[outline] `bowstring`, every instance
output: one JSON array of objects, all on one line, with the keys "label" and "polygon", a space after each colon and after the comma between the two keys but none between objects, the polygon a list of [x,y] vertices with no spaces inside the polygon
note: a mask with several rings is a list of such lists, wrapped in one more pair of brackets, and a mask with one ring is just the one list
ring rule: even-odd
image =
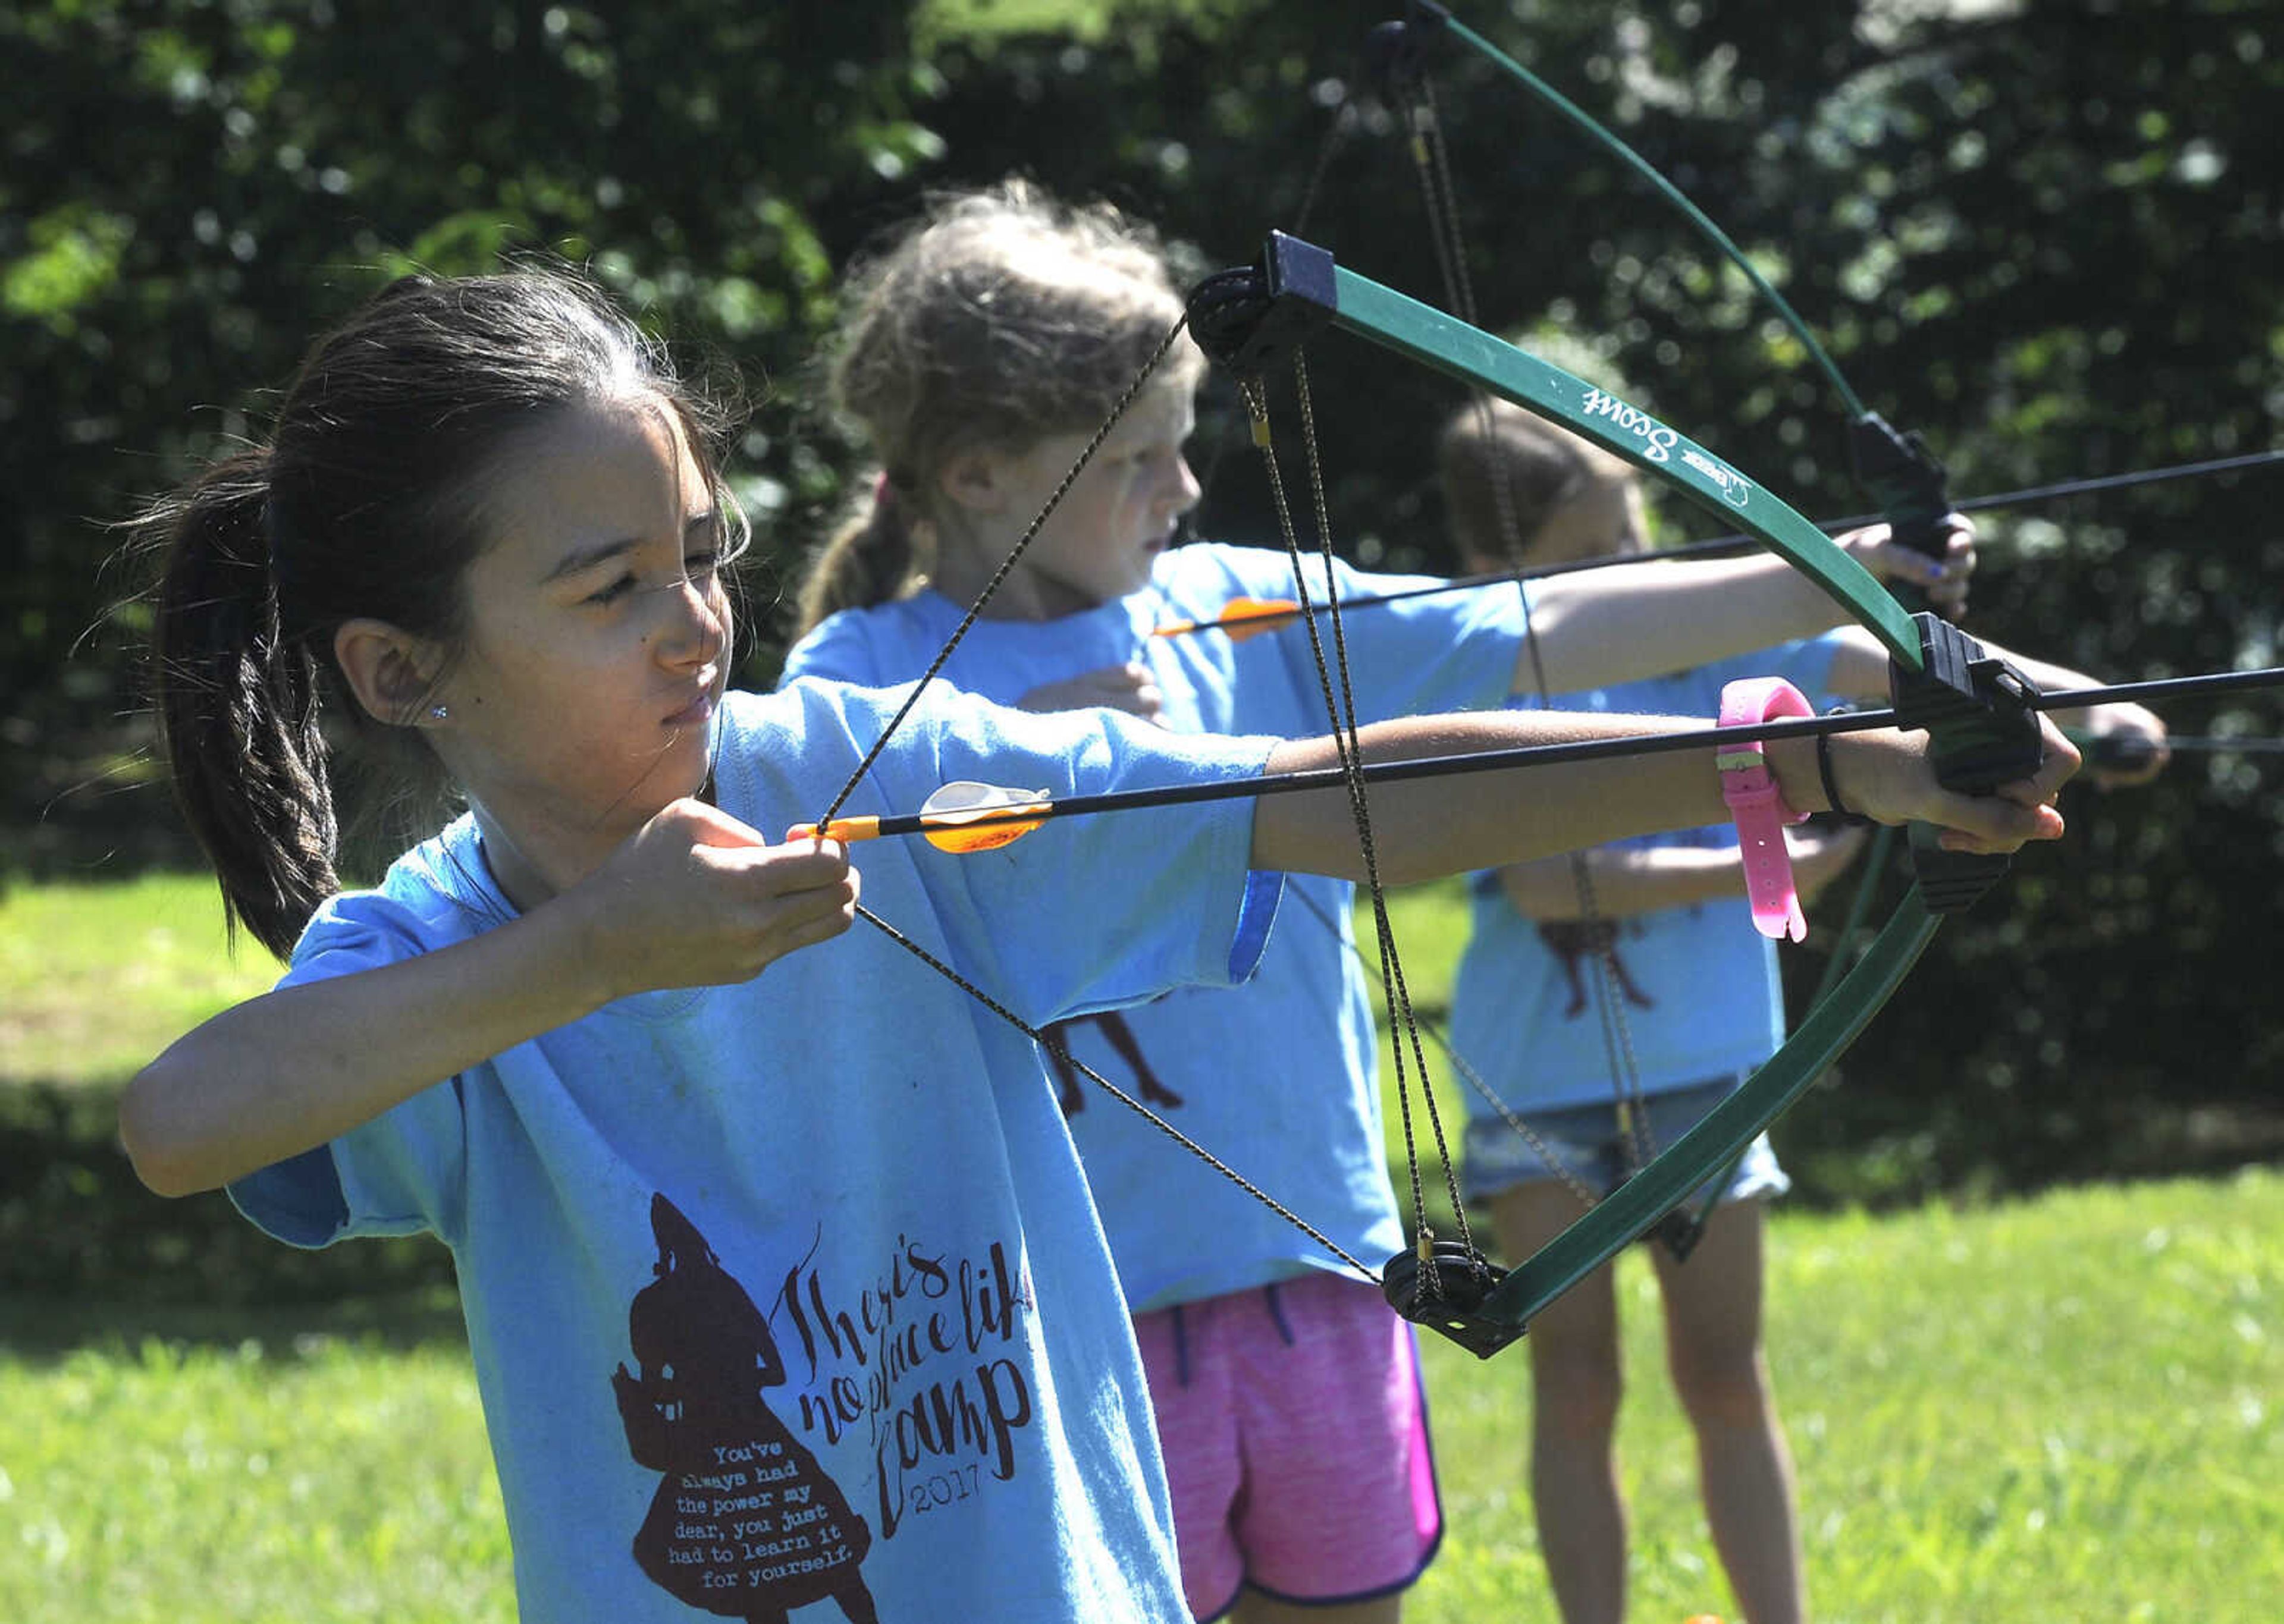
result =
[{"label": "bowstring", "polygon": [[[1615,922],[1607,931],[1586,852],[1571,852],[1567,862],[1591,953],[1598,1020],[1608,1069],[1625,1177],[1631,1177],[1657,1153],[1617,960]],[[1433,77],[1423,67],[1414,81],[1419,95],[1403,98],[1408,148],[1419,182],[1432,244],[1451,313],[1471,326],[1480,326],[1442,114]],[[1510,472],[1495,455],[1489,458],[1493,503],[1502,542],[1510,558],[1520,558],[1524,543]],[[1514,583],[1522,620],[1524,645],[1542,708],[1552,708],[1553,698],[1528,585],[1519,578]],[[1587,1189],[1536,1135],[1524,1141],[1576,1195]],[[1470,403],[1487,449],[1492,443],[1493,410],[1488,391],[1472,389]],[[1501,1114],[1513,1127],[1521,1119],[1501,1103]],[[1590,1210],[1596,1201],[1588,1191],[1584,1205]]]},{"label": "bowstring", "polygon": [[865,753],[816,824],[820,829],[826,827],[866,776],[893,736],[947,662],[1105,441],[1186,330],[1188,318],[1186,308],[1143,365],[1036,514],[1005,556],[871,747]]},{"label": "bowstring", "polygon": [[1314,1241],[1366,1280],[1378,1283],[1378,1274],[1143,1102],[1076,1057],[1066,1044],[1036,1027],[888,922],[859,903],[856,914],[947,980],[1029,1037],[1036,1045],[1059,1058],[1205,1164]]},{"label": "bowstring", "polygon": [[1308,225],[1334,156],[1351,130],[1357,116],[1354,102],[1343,98],[1320,143],[1300,202],[1295,214],[1291,235],[1305,238]]},{"label": "bowstring", "polygon": [[[1472,1238],[1420,1038],[1419,1026],[1401,964],[1383,890],[1374,865],[1371,888],[1376,929],[1388,982],[1402,1007],[1405,1035],[1455,1216],[1455,1227],[1463,1244],[1473,1252]],[[1325,571],[1341,691],[1352,741],[1357,725],[1343,624],[1334,579],[1330,518],[1303,357],[1297,350],[1295,356],[1295,383],[1310,474],[1310,486]],[[1411,1148],[1407,1124],[1407,1150],[1422,1240],[1420,1253],[1430,1293],[1438,1289],[1432,1244],[1417,1189],[1420,1182],[1416,1153]],[[1362,847],[1368,865],[1376,864],[1361,774],[1361,751],[1351,749],[1358,771],[1356,793]],[[1399,1051],[1397,1074],[1400,1092],[1404,1077]]]},{"label": "bowstring", "polygon": [[1342,777],[1346,784],[1373,909],[1384,988],[1388,989],[1392,1055],[1418,1249],[1424,1281],[1430,1294],[1440,1294],[1440,1279],[1428,1215],[1412,1098],[1413,1073],[1436,1153],[1443,1165],[1457,1232],[1467,1251],[1474,1251],[1471,1232],[1388,915],[1372,827],[1333,550],[1327,504],[1304,361],[1297,350],[1293,360],[1302,444],[1326,589],[1326,614],[1334,632],[1334,660],[1327,660],[1288,496],[1276,453],[1264,387],[1257,378],[1240,379],[1240,387],[1252,419],[1254,441],[1262,457],[1279,528],[1287,550]]}]

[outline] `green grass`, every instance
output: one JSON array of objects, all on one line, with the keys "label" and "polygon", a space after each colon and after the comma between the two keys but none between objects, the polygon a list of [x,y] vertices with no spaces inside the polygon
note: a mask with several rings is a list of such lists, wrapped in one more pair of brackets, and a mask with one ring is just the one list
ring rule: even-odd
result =
[{"label": "green grass", "polygon": [[[1825,1623],[2264,1619],[2284,1581],[2284,1175],[2256,1170],[2225,1181],[2081,1190],[1975,1212],[1928,1209],[1884,1218],[1780,1212],[1772,1222],[1769,1355],[1798,1463],[1812,1599]],[[393,1284],[372,1302],[286,1312],[0,1296],[0,1620],[477,1620],[513,1617],[505,1539],[471,1372],[453,1314],[362,1245],[333,1259]],[[35,1080],[90,1100],[206,1012],[270,984],[271,968],[256,949],[229,964],[207,882],[171,878],[112,887],[19,887],[0,906],[0,1088]],[[1450,1530],[1443,1554],[1406,1608],[1412,1624],[1553,1617],[1522,1483],[1529,1410],[1527,1343],[1485,1364],[1431,1337],[1427,1355]],[[1654,1283],[1638,1254],[1620,1263],[1630,1391],[1622,1434],[1639,1620],[1733,1612],[1697,1510],[1690,1441],[1662,1376]],[[1441,1009],[1463,926],[1464,896],[1451,883],[1399,894],[1396,928],[1422,1007]]]},{"label": "green grass", "polygon": [[[2256,1171],[2229,1180],[2062,1191],[2033,1202],[1959,1215],[1937,1208],[1887,1219],[1779,1214],[1773,1225],[1767,1347],[1795,1455],[1814,1615],[1829,1624],[1897,1620],[2249,1620],[2264,1617],[2284,1587],[2284,1177]],[[1428,1353],[1439,1449],[1454,1526],[1451,1546],[1408,1616],[1421,1624],[1544,1606],[1518,1449],[1529,1409],[1521,1349],[1484,1368],[1440,1343]],[[1632,1568],[1637,1618],[1677,1620],[1701,1610],[1735,1616],[1698,1514],[1689,1439],[1662,1375],[1654,1280],[1638,1255],[1620,1275],[1630,1386],[1620,1448],[1636,1522]]]},{"label": "green grass", "polygon": [[[2284,1587],[2284,1175],[2254,1171],[2224,1181],[2079,1191],[1967,1214],[1932,1209],[1889,1219],[1780,1214],[1773,1227],[1769,1350],[1798,1463],[1812,1597],[1824,1624],[2261,1620]],[[272,1316],[254,1342],[216,1333],[63,1343],[60,1353],[0,1344],[0,1619],[340,1621],[512,1618],[505,1538],[465,1349],[428,1318],[397,1339],[296,1333]],[[1451,1534],[1406,1612],[1412,1624],[1553,1618],[1521,1484],[1521,1442],[1528,1427],[1527,1347],[1485,1363],[1431,1339],[1428,1365]],[[1696,1507],[1689,1440],[1662,1375],[1654,1285],[1639,1256],[1620,1275],[1631,1386],[1621,1438],[1633,1518],[1634,1618],[1657,1621],[1731,1609]],[[27,1305],[0,1302],[0,1323],[20,1324]]]},{"label": "green grass", "polygon": [[221,906],[214,882],[205,877],[153,875],[119,884],[20,885],[0,892],[0,1087],[25,1083],[115,1083],[130,1075],[178,1035],[220,1010],[270,987],[280,969],[260,945],[245,937],[234,961],[224,950]]},{"label": "green grass", "polygon": [[273,1347],[254,1339],[223,1347],[157,1340],[85,1348],[47,1362],[0,1355],[0,1618],[17,1620],[512,1620],[514,1617],[505,1526],[465,1347],[450,1341],[402,1349],[308,1336]]}]

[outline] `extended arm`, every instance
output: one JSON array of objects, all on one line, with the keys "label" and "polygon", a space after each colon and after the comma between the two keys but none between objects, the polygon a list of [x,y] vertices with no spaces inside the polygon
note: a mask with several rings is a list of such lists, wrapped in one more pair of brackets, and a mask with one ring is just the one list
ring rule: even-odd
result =
[{"label": "extended arm", "polygon": [[[1772,555],[1731,559],[1641,561],[1554,577],[1533,588],[1531,622],[1545,677],[1543,690],[1528,645],[1519,652],[1513,691],[1528,694],[1574,692],[1687,668],[1832,629],[1848,619],[1844,609],[1787,562]],[[1836,539],[1876,576],[1919,584],[1948,607],[1959,603],[1973,566],[1972,532],[1962,521],[1950,532],[1950,551],[1939,575],[1933,561],[1889,541],[1887,526],[1873,526]]]},{"label": "extended arm", "polygon": [[[1643,833],[1721,823],[1728,818],[1709,751],[1691,749],[1622,759],[1483,772],[1374,785],[1369,801],[1383,880],[1394,884],[1530,860]],[[1923,735],[1881,731],[1843,735],[1830,741],[1835,776],[1849,807],[1883,822],[1925,821],[1943,826],[1949,848],[1998,852],[2061,834],[2061,820],[2049,803],[2078,763],[2077,751],[2048,726],[2046,762],[2037,776],[1986,798],[1959,795],[1936,785]],[[1365,760],[1399,760],[1705,727],[1699,719],[1508,711],[1399,720],[1364,729]],[[1364,878],[1347,793],[1336,790],[1264,799],[1255,816],[1253,856],[1255,866]],[[1765,751],[1786,802],[1804,812],[1826,809],[1811,738],[1771,741]],[[1271,772],[1325,769],[1338,764],[1329,739],[1281,745],[1270,757]]]}]

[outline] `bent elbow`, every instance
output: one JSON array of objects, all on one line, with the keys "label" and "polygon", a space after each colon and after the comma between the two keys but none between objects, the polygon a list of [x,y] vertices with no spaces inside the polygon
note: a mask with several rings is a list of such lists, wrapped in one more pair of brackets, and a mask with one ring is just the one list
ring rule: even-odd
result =
[{"label": "bent elbow", "polygon": [[138,1179],[155,1194],[173,1199],[217,1188],[224,1181],[205,1175],[185,1135],[171,1125],[163,1105],[163,1084],[153,1077],[155,1063],[132,1080],[120,1100],[118,1120],[119,1139]]}]

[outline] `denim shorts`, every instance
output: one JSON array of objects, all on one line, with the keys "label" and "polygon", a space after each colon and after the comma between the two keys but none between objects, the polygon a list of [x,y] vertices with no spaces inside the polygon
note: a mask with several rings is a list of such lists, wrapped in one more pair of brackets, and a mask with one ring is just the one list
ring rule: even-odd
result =
[{"label": "denim shorts", "polygon": [[[1627,1137],[1620,1129],[1615,1099],[1593,1104],[1516,1113],[1572,1174],[1601,1197],[1624,1181],[1631,1169]],[[1499,1117],[1472,1117],[1465,1133],[1461,1185],[1467,1200],[1478,1203],[1531,1183],[1553,1181],[1559,1176],[1537,1148]],[[1645,1096],[1650,1155],[1670,1145],[1737,1089],[1744,1080],[1737,1076]],[[1782,1195],[1791,1186],[1764,1133],[1753,1141],[1720,1198],[1725,1201]],[[1693,1204],[1709,1198],[1714,1181],[1709,1180],[1689,1198]]]}]

